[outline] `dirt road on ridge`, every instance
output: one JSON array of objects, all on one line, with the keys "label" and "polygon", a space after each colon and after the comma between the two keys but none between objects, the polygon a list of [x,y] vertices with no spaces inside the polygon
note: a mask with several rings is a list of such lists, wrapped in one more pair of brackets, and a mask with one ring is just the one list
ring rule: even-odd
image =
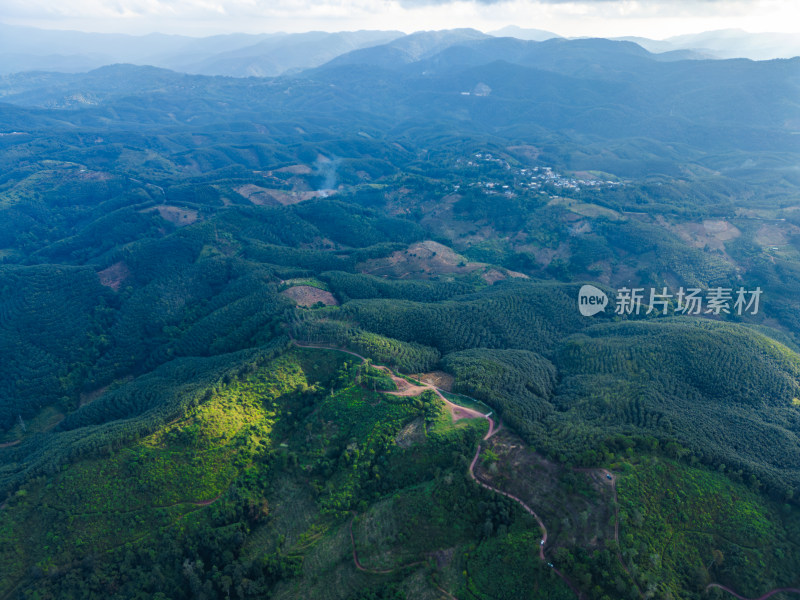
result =
[{"label": "dirt road on ridge", "polygon": [[[398,391],[383,393],[402,396],[413,396],[418,395],[427,390],[433,390],[448,407],[454,416],[454,420],[458,418],[485,418],[489,424],[489,430],[482,440],[487,440],[502,428],[502,423],[495,427],[495,421],[487,414],[483,414],[478,411],[454,404],[445,397],[439,389],[429,384],[416,386],[404,379],[394,375],[388,367],[376,367],[388,372],[398,386]],[[542,533],[542,542],[539,546],[539,558],[543,561],[547,560],[544,554],[544,549],[547,542],[547,530],[541,518],[523,501],[517,497],[487,484],[478,479],[474,472],[474,468],[479,458],[482,447],[479,443],[469,467],[469,476],[477,483],[486,489],[495,493],[500,494],[516,502],[528,513],[534,517]],[[293,340],[295,345],[306,348],[334,350],[345,352],[366,361],[366,358],[354,352],[329,346],[301,344]],[[556,568],[552,567],[554,572],[560,577],[575,594],[581,600],[585,597],[570,580]],[[352,521],[350,527],[351,540],[353,544],[353,556],[356,567],[363,571],[369,571],[359,563],[352,534]],[[466,416],[455,417],[455,410]],[[384,571],[370,571],[380,573],[388,573]]]}]

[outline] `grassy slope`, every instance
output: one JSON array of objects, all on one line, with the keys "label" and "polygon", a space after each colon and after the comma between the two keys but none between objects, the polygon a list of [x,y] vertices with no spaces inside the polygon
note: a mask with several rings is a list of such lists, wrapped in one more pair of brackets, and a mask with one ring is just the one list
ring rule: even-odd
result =
[{"label": "grassy slope", "polygon": [[621,521],[620,544],[623,554],[634,569],[641,588],[655,590],[664,597],[687,598],[701,597],[701,592],[709,583],[716,582],[727,585],[748,597],[757,597],[773,588],[800,584],[800,511],[795,507],[775,505],[741,484],[733,483],[721,474],[664,459],[645,459],[629,469],[629,473],[619,479],[618,488]]}]

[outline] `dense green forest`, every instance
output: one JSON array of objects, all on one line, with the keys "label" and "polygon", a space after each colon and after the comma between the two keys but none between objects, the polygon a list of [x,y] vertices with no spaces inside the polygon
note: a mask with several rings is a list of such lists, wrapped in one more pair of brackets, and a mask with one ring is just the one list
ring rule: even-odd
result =
[{"label": "dense green forest", "polygon": [[[509,51],[508,60],[487,64],[473,47],[453,49],[417,66],[334,64],[295,76],[275,79],[203,77],[121,65],[85,75],[26,75],[0,80],[0,518],[0,599],[369,599],[664,598],[687,600],[727,597],[717,583],[750,598],[800,583],[800,353],[800,188],[796,140],[785,124],[796,122],[797,60],[759,64],[719,62],[743,81],[772,83],[767,109],[728,87],[711,61],[656,62],[621,45],[564,41],[564,56],[524,47],[481,46],[487,58]],[[676,316],[674,310],[616,314],[615,293],[622,287],[762,289],[760,311]],[[587,318],[578,311],[578,290],[592,282],[611,298],[606,310]],[[598,51],[620,69],[579,67]],[[480,82],[494,90],[488,97],[461,93]],[[687,100],[668,87],[678,81],[694,90]],[[487,439],[489,411],[498,433]],[[72,102],[81,93],[96,104]]]}]

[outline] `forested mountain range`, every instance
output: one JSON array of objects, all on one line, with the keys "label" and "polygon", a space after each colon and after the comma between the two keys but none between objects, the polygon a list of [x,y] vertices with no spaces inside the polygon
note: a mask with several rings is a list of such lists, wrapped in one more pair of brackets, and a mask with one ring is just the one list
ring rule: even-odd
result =
[{"label": "forested mountain range", "polygon": [[[162,34],[130,35],[40,29],[0,23],[0,75],[31,71],[48,71],[78,73],[114,64],[124,63],[165,68],[185,73],[239,77],[273,77],[319,66],[340,56],[350,61],[362,50],[379,47],[388,63],[402,56],[407,60],[471,39],[503,38],[541,42],[562,37],[553,32],[509,26],[486,34],[475,30],[426,31],[408,34],[398,31],[376,31],[368,30],[333,32],[230,34],[201,37]],[[755,61],[800,56],[800,48],[792,35],[754,34],[736,30],[721,30],[660,40],[637,37],[619,38],[635,43],[667,60],[747,58]]]},{"label": "forested mountain range", "polygon": [[[151,66],[115,65],[80,73],[22,72],[0,78],[0,540],[0,598],[517,598],[523,589],[529,598],[704,598],[724,594],[716,583],[749,597],[800,584],[800,319],[800,173],[800,60],[700,60],[654,54],[625,41],[552,39],[537,42],[458,31],[356,36],[361,47],[298,72],[268,78],[191,75]],[[622,288],[762,290],[760,311],[677,315],[674,294],[667,308],[626,315],[613,309]],[[609,308],[591,318],[578,312],[578,291],[589,282],[611,298]],[[231,58],[245,51],[219,39]],[[408,395],[382,393],[400,385]]]}]

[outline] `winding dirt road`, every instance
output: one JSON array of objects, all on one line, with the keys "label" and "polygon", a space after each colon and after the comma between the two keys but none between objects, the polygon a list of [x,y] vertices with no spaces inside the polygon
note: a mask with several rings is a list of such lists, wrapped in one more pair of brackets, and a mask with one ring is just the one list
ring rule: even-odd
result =
[{"label": "winding dirt road", "polygon": [[416,396],[427,390],[433,391],[445,404],[448,408],[452,416],[454,421],[465,418],[482,418],[487,420],[489,424],[489,430],[482,440],[486,440],[500,429],[501,425],[495,426],[494,420],[488,414],[484,414],[479,411],[455,404],[447,399],[439,389],[432,385],[428,384],[424,384],[420,386],[410,384],[404,379],[396,376],[388,369],[384,368],[391,376],[396,385],[398,385],[398,391],[385,392],[386,394],[400,396]]},{"label": "winding dirt road", "polygon": [[[398,391],[384,393],[401,396],[415,396],[431,389],[448,407],[455,421],[461,418],[485,418],[489,424],[489,430],[482,441],[486,441],[501,428],[502,424],[496,426],[492,418],[477,411],[453,403],[446,398],[439,389],[430,384],[414,385],[402,378],[396,376],[388,367],[375,366],[389,374],[398,386]],[[543,543],[539,547],[539,558],[543,561],[547,560],[544,553],[548,537],[546,526],[540,517],[520,498],[496,488],[482,481],[475,474],[474,469],[483,447],[479,443],[469,467],[469,476],[477,483],[486,489],[506,497],[518,503],[524,510],[535,518],[541,530]],[[644,597],[641,589],[625,563],[619,549],[619,509],[615,475],[605,468],[599,471],[605,476],[609,476],[613,491],[616,516],[614,538],[618,548],[617,557],[620,564],[636,586],[640,597]],[[792,588],[782,588],[770,591],[758,598],[751,599],[741,595],[727,587],[720,584],[712,583],[706,589],[716,587],[731,594],[740,600],[766,600],[779,593],[793,593],[800,594],[800,589]],[[354,356],[364,361],[368,359],[356,353],[342,348],[319,345],[301,344],[293,340],[294,344],[300,347],[340,351]],[[553,571],[564,581],[580,600],[586,596],[562,573],[557,568],[552,567]],[[375,571],[364,568],[358,561],[355,544],[353,540],[353,555],[356,566],[359,570],[376,573],[388,573],[393,571]],[[352,541],[352,521],[350,532]],[[449,598],[456,598],[449,594]]]},{"label": "winding dirt road", "polygon": [[[529,507],[526,503],[516,496],[489,485],[482,481],[475,475],[474,468],[479,458],[482,447],[479,443],[478,447],[469,467],[469,475],[474,481],[486,489],[506,497],[516,502],[528,513],[534,517],[538,524],[542,533],[542,540],[539,546],[539,557],[541,561],[546,562],[546,558],[544,552],[548,537],[546,526],[542,520],[533,509]],[[580,591],[565,575],[552,565],[553,571],[560,577],[575,594],[579,600],[583,599],[584,595]],[[491,424],[491,419],[487,418],[490,422],[490,432],[482,439],[485,441],[498,430],[493,430]]]},{"label": "winding dirt road", "polygon": [[[458,405],[448,400],[437,387],[430,384],[415,385],[403,378],[396,376],[388,367],[380,365],[373,365],[374,367],[387,373],[397,386],[399,390],[382,392],[386,394],[405,397],[410,396],[417,396],[428,390],[433,391],[447,406],[455,420],[463,418],[485,418],[489,423],[489,431],[483,439],[487,439],[500,430],[501,425],[495,426],[495,422],[490,416],[479,411]],[[338,351],[352,355],[366,362],[367,358],[357,353],[343,348],[316,344],[304,344],[292,339],[294,345],[303,348]]]},{"label": "winding dirt road", "polygon": [[525,503],[520,499],[513,495],[493,487],[478,479],[474,472],[474,467],[480,455],[480,447],[479,447],[469,467],[469,474],[472,479],[484,488],[507,497],[515,501],[521,505],[523,509],[534,517],[538,524],[542,533],[542,540],[544,543],[539,545],[539,556],[541,560],[545,561],[544,550],[544,546],[547,542],[547,530],[541,518]]},{"label": "winding dirt road", "polygon": [[[432,390],[448,406],[454,419],[465,418],[485,418],[489,424],[489,430],[481,441],[486,441],[503,427],[501,423],[496,427],[493,419],[487,414],[455,404],[448,400],[439,389],[430,384],[412,385],[408,381],[393,374],[388,367],[378,366],[389,374],[398,386],[398,391],[384,392],[388,394],[402,396],[416,396],[427,390]],[[528,513],[534,517],[538,524],[542,533],[542,542],[539,546],[539,557],[543,562],[547,560],[544,551],[547,541],[547,530],[541,518],[526,503],[516,496],[498,489],[478,479],[474,472],[474,468],[479,458],[482,447],[479,443],[469,467],[469,474],[472,480],[488,490],[506,497],[516,502]],[[292,340],[297,347],[342,351],[366,361],[366,358],[354,352],[344,349],[321,345],[301,344],[296,341]],[[376,571],[364,568],[358,560],[352,529],[352,520],[350,526],[350,533],[353,550],[353,557],[355,565],[360,571],[385,574],[393,571]],[[553,571],[562,579],[578,598],[582,600],[584,596],[570,580],[556,568],[552,567]],[[450,598],[456,598],[449,593]]]},{"label": "winding dirt road", "polygon": [[373,574],[387,574],[392,573],[395,569],[382,570],[370,569],[365,567],[360,563],[357,552],[353,531],[353,523],[354,517],[349,524],[349,533],[351,541],[353,561],[356,568],[360,571]]},{"label": "winding dirt road", "polygon": [[355,567],[360,571],[372,574],[389,574],[401,569],[419,565],[424,563],[426,561],[417,561],[389,569],[382,570],[365,567],[360,563],[357,552],[353,531],[353,522],[355,518],[355,513],[353,513],[353,519],[350,520],[349,527],[349,533],[351,541],[353,559]]}]

